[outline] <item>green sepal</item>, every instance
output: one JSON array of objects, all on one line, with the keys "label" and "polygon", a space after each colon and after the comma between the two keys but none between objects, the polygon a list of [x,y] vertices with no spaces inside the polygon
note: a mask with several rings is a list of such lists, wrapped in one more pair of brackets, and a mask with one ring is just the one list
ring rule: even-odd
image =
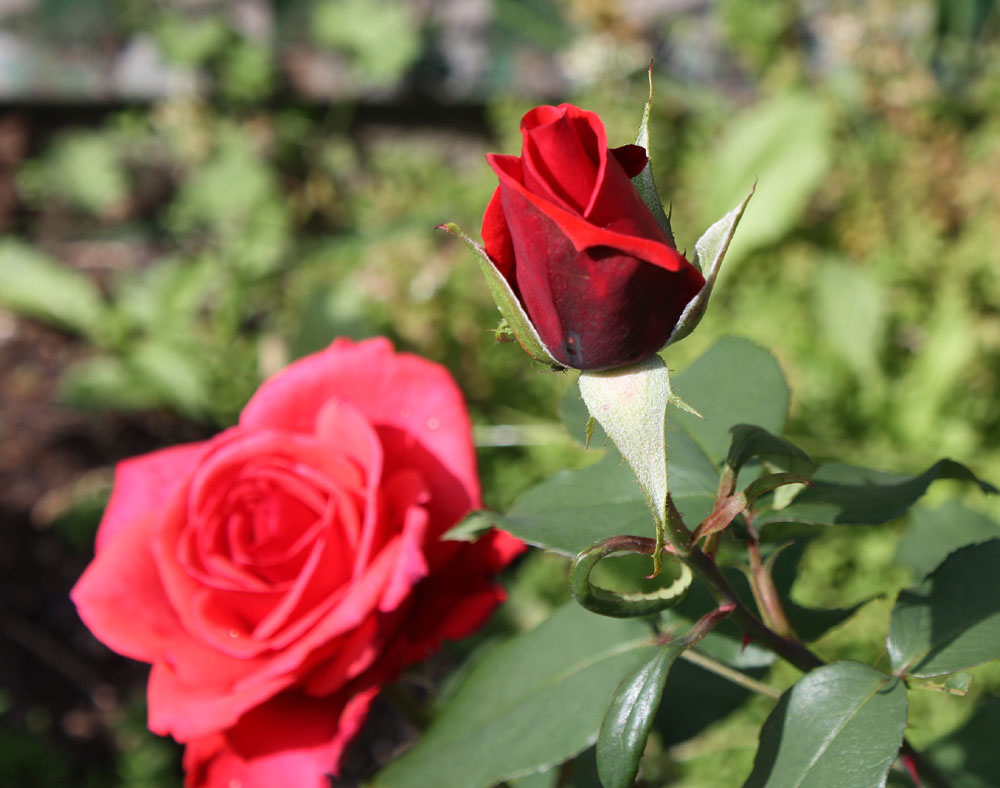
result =
[{"label": "green sepal", "polygon": [[602,723],[596,746],[597,771],[604,788],[629,788],[633,786],[642,754],[660,703],[669,672],[675,660],[684,649],[684,644],[671,644],[657,651],[655,655],[621,683]]},{"label": "green sepal", "polygon": [[[583,399],[590,413],[601,425],[632,469],[654,515],[658,546],[662,547],[664,540],[681,553],[687,549],[690,536],[668,503],[667,451],[665,429],[666,409],[672,398],[668,368],[657,354],[637,364],[611,370],[582,372],[578,382]],[[654,576],[661,566],[661,550],[654,552]]]},{"label": "green sepal", "polygon": [[663,209],[662,202],[655,185],[651,168],[648,127],[653,97],[652,62],[649,69],[649,96],[645,104],[639,131],[634,144],[643,148],[647,154],[647,160],[646,164],[640,173],[630,180],[643,201],[667,236],[672,247],[676,248],[675,242],[669,222],[669,218]]},{"label": "green sepal", "polygon": [[672,344],[688,336],[697,326],[703,317],[723,260],[747,205],[754,192],[756,183],[745,199],[735,208],[711,226],[695,244],[692,262],[704,275],[705,283],[699,292],[686,306],[672,332],[665,346]]},{"label": "green sepal", "polygon": [[483,247],[466,234],[455,223],[445,223],[437,227],[458,237],[476,252],[480,266],[494,300],[506,323],[505,328],[513,333],[524,350],[535,359],[557,369],[562,369],[563,365],[556,360],[540,338],[534,326],[510,285],[486,253]]}]

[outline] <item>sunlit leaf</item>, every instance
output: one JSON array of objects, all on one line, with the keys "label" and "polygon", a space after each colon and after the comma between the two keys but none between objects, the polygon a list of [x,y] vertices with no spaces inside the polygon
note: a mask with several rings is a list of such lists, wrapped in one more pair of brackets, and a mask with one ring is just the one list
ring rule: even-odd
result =
[{"label": "sunlit leaf", "polygon": [[821,465],[812,476],[813,485],[801,491],[790,505],[778,511],[763,512],[754,520],[760,528],[769,523],[798,523],[822,525],[882,524],[903,515],[926,491],[933,482],[940,479],[952,479],[974,483],[984,492],[995,492],[996,488],[987,482],[978,479],[972,471],[960,463],[945,459],[937,462],[921,474],[910,476],[836,463]]},{"label": "sunlit leaf", "polygon": [[762,729],[753,771],[743,788],[870,788],[883,785],[901,744],[907,713],[906,689],[902,682],[867,665],[855,662],[839,662],[810,672],[784,694]]},{"label": "sunlit leaf", "polygon": [[659,648],[652,658],[623,680],[603,720],[596,746],[598,770],[604,788],[631,788],[637,774],[639,762],[652,726],[671,667],[683,649],[675,645]]},{"label": "sunlit leaf", "polygon": [[897,562],[913,569],[918,578],[927,575],[952,552],[966,545],[1000,538],[1000,525],[989,518],[955,501],[947,501],[934,510],[914,506],[909,515],[909,527],[898,545]]},{"label": "sunlit leaf", "polygon": [[756,179],[757,195],[746,211],[729,253],[733,263],[751,250],[780,239],[799,222],[811,195],[827,172],[831,161],[832,115],[828,106],[818,97],[804,93],[786,93],[761,102],[726,122],[727,131],[698,172],[705,192],[703,217],[709,221],[737,204]]},{"label": "sunlit leaf", "polygon": [[380,788],[487,788],[505,779],[543,771],[579,753],[596,739],[600,724],[617,685],[651,653],[651,637],[647,625],[637,619],[615,619],[593,615],[570,602],[533,630],[513,638],[486,655],[474,668],[416,745],[375,777],[371,784]]},{"label": "sunlit leaf", "polygon": [[887,646],[893,671],[899,675],[925,677],[957,672],[1000,657],[1000,538],[988,542],[967,546],[953,553],[917,588],[902,591],[892,612]]}]

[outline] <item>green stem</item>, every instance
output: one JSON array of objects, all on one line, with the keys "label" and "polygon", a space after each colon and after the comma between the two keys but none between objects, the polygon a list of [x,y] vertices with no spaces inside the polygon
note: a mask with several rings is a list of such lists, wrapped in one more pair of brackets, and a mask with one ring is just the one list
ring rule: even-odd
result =
[{"label": "green stem", "polygon": [[691,549],[693,542],[693,535],[684,522],[682,516],[674,504],[672,497],[668,493],[666,499],[665,525],[670,535],[670,552],[680,556],[685,556]]},{"label": "green stem", "polygon": [[760,554],[759,543],[751,528],[751,537],[747,545],[750,562],[750,582],[753,595],[765,624],[787,639],[798,640],[797,636],[786,615],[778,593],[769,570],[762,560]]},{"label": "green stem", "polygon": [[747,634],[804,672],[823,666],[824,662],[799,642],[784,637],[768,627],[743,603],[712,559],[695,546],[684,559],[695,573],[708,585],[721,605],[729,604],[733,605],[733,615]]},{"label": "green stem", "polygon": [[765,696],[777,701],[781,695],[780,691],[693,649],[683,651],[680,657],[698,666],[748,690]]},{"label": "green stem", "polygon": [[[823,667],[826,663],[801,643],[782,636],[768,627],[750,610],[743,603],[712,559],[695,546],[684,559],[695,573],[709,586],[720,605],[733,605],[732,615],[739,622],[745,633],[803,672]],[[952,788],[948,779],[904,738],[900,748],[901,757],[908,760],[919,776],[931,788]]]},{"label": "green stem", "polygon": [[719,622],[728,617],[733,611],[733,605],[722,605],[709,611],[695,622],[688,631],[678,638],[668,634],[660,636],[659,640],[662,645],[669,643],[682,644],[686,650],[700,643],[708,633],[712,631]]}]

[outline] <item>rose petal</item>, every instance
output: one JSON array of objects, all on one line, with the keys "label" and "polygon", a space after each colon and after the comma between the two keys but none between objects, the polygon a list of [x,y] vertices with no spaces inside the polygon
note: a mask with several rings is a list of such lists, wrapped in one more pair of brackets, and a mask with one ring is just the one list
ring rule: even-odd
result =
[{"label": "rose petal", "polygon": [[[221,590],[266,593],[272,590],[285,591],[292,587],[302,564],[295,564],[294,573],[285,578],[275,578],[273,566],[265,572],[246,564],[235,565],[231,552],[200,553],[212,546],[184,547],[198,540],[204,529],[217,527],[211,522],[204,522],[201,507],[219,487],[233,484],[233,479],[245,471],[251,478],[260,462],[293,463],[298,474],[314,480],[315,485],[327,485],[327,495],[334,495],[344,488],[348,490],[364,481],[362,474],[347,452],[331,452],[326,445],[309,436],[265,430],[250,431],[234,429],[206,455],[192,480],[189,495],[177,495],[164,509],[161,526],[153,537],[153,551],[161,580],[174,609],[188,631],[208,642],[219,643],[219,633],[205,629],[205,618],[193,606],[193,600],[208,586]],[[300,533],[313,527],[313,522],[279,523],[283,529]],[[237,582],[240,573],[250,575],[244,583]],[[226,597],[219,597],[221,605]]]},{"label": "rose petal", "polygon": [[514,275],[515,262],[513,244],[504,214],[499,186],[494,192],[485,210],[481,233],[484,243],[484,249],[502,276],[510,283],[516,294],[517,290]]},{"label": "rose petal", "polygon": [[96,548],[98,552],[120,529],[159,510],[169,498],[175,488],[191,475],[202,455],[209,449],[210,445],[207,441],[176,446],[122,461],[116,466],[113,490],[99,527],[96,540]]},{"label": "rose petal", "polygon": [[312,696],[323,697],[343,690],[348,683],[369,668],[383,652],[385,643],[396,631],[400,617],[399,610],[390,615],[374,615],[369,617],[335,648],[324,649],[312,659],[316,665],[302,684],[303,691]]},{"label": "rose petal", "polygon": [[360,729],[377,690],[370,688],[353,696],[345,704],[337,699],[313,699],[294,693],[287,693],[245,715],[225,736],[213,736],[191,743],[186,751],[184,765],[188,775],[187,788],[274,788],[278,786],[294,786],[298,788],[329,788],[329,780],[326,775],[335,771],[346,745]]},{"label": "rose petal", "polygon": [[389,341],[379,338],[356,343],[340,338],[325,350],[297,362],[261,386],[241,415],[240,424],[249,429],[268,427],[312,433],[321,407],[333,397],[351,402],[376,428],[383,444],[387,472],[403,466],[420,468],[433,497],[432,516],[442,532],[470,509],[479,505],[480,496],[475,456],[470,437],[471,427],[461,391],[445,368],[412,354],[395,354]]},{"label": "rose petal", "polygon": [[336,449],[342,451],[344,446],[350,446],[365,473],[366,479],[365,512],[360,538],[354,547],[355,551],[352,576],[357,578],[369,563],[374,550],[381,546],[376,541],[379,516],[378,492],[382,477],[383,451],[378,436],[360,410],[349,401],[332,397],[321,409],[317,418],[316,433],[318,439],[328,442]]},{"label": "rose petal", "polygon": [[627,144],[610,150],[609,152],[622,168],[626,175],[630,180],[636,177],[645,167],[649,160],[646,150],[641,146],[633,144]]},{"label": "rose petal", "polygon": [[[685,306],[703,286],[702,275],[667,244],[636,238],[619,243],[626,236],[586,225],[586,233],[603,243],[579,249],[571,235],[582,220],[527,192],[514,178],[521,166],[514,157],[492,157],[497,166],[510,168],[510,172],[500,175],[503,206],[512,232],[518,264],[515,271],[524,305],[543,342],[560,362],[579,369],[599,369],[626,365],[649,355],[664,345]],[[630,254],[638,249],[632,241],[654,247],[657,255],[669,254],[677,257],[683,267],[675,271],[647,263],[647,258]],[[618,163],[607,170],[626,178]]]},{"label": "rose petal", "polygon": [[[184,742],[205,736],[233,725],[242,714],[296,683],[295,675],[287,673],[263,680],[218,686],[202,683],[193,684],[183,681],[171,666],[161,662],[153,665],[147,686],[148,728],[159,735],[172,735],[177,741]],[[241,661],[230,658],[230,666],[237,667]]]},{"label": "rose petal", "polygon": [[412,590],[413,586],[428,574],[428,566],[423,554],[424,544],[428,535],[429,517],[425,507],[430,498],[422,478],[414,472],[398,474],[386,482],[386,498],[397,511],[389,515],[395,519],[402,520],[399,536],[398,560],[392,572],[387,578],[379,605],[380,610],[389,611],[399,606]]},{"label": "rose petal", "polygon": [[112,649],[128,657],[153,662],[180,640],[190,640],[167,597],[158,575],[150,547],[155,522],[152,516],[148,515],[120,521],[105,537],[102,548],[74,586],[70,595],[82,620],[92,633]]},{"label": "rose petal", "polygon": [[567,209],[586,216],[603,178],[607,151],[604,125],[596,115],[565,104],[557,108],[542,106],[529,111],[522,120],[522,157],[524,186],[535,194],[543,195]]},{"label": "rose petal", "polygon": [[[659,230],[662,240],[639,237],[604,229],[528,191],[523,184],[522,166],[518,157],[487,153],[487,159],[500,181],[502,190],[504,186],[515,192],[555,223],[571,242],[578,252],[590,247],[607,246],[670,271],[679,271],[689,267],[697,273],[685,257],[671,247],[665,235]],[[505,208],[505,213],[510,223],[510,211]]]}]

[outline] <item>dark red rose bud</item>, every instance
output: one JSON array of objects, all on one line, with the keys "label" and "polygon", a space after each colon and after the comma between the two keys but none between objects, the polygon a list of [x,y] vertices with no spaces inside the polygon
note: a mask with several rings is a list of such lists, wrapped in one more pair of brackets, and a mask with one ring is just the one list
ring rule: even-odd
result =
[{"label": "dark red rose bud", "polygon": [[567,104],[537,107],[522,119],[522,156],[487,155],[500,183],[485,213],[482,232],[486,252],[517,295],[540,338],[555,359],[568,367],[586,370],[613,368],[639,362],[665,345],[683,311],[705,283],[701,273],[677,251],[630,181],[646,166],[645,150],[632,144],[609,150],[604,127],[597,115]]}]

